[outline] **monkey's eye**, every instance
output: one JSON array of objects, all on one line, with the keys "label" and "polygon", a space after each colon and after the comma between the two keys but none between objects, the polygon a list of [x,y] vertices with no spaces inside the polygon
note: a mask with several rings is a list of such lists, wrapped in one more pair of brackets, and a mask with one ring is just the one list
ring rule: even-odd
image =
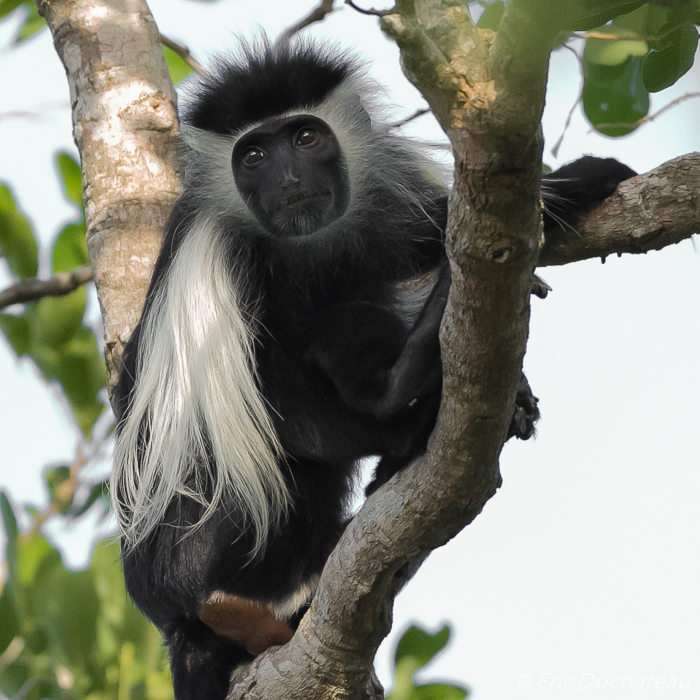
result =
[{"label": "monkey's eye", "polygon": [[250,147],[244,154],[243,157],[243,161],[245,165],[251,166],[256,165],[263,160],[265,156],[264,152],[258,148],[254,147]]},{"label": "monkey's eye", "polygon": [[303,147],[307,147],[312,146],[316,144],[318,140],[318,134],[316,130],[312,128],[303,128],[297,133],[295,141],[295,145]]}]

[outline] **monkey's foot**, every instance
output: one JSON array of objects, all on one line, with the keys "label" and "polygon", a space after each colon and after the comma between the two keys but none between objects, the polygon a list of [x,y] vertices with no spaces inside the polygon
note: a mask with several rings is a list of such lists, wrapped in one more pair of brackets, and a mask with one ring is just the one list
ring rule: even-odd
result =
[{"label": "monkey's foot", "polygon": [[531,294],[538,297],[542,299],[546,298],[548,294],[552,289],[546,282],[537,275],[534,275],[533,278],[533,286],[532,284]]},{"label": "monkey's foot", "polygon": [[523,374],[517,388],[516,396],[515,407],[508,433],[508,439],[514,436],[525,441],[535,434],[535,425],[540,416],[538,405],[538,399],[533,395],[528,382],[524,374]]}]

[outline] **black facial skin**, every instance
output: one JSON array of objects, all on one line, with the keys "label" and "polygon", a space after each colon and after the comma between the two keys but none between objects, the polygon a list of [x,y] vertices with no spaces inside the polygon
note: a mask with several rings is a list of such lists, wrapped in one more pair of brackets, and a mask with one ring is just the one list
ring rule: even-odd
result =
[{"label": "black facial skin", "polygon": [[324,121],[309,115],[298,115],[291,117],[271,120],[243,136],[234,147],[232,159],[233,174],[239,192],[257,219],[268,232],[281,236],[303,236],[314,232],[339,218],[346,210],[349,199],[348,177],[344,159],[336,137]]}]

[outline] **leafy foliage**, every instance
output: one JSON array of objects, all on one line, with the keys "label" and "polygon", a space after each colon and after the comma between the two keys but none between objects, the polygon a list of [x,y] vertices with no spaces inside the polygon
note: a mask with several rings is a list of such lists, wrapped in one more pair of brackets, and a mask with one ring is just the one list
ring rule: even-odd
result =
[{"label": "leafy foliage", "polygon": [[34,0],[0,0],[0,20],[8,16],[20,7],[26,11],[26,17],[14,41],[15,45],[21,43],[33,36],[46,26],[45,21],[38,13]]},{"label": "leafy foliage", "polygon": [[38,268],[38,247],[29,221],[19,208],[9,187],[0,182],[0,254],[5,258],[12,273],[18,278],[35,276]]},{"label": "leafy foliage", "polygon": [[[647,120],[650,104],[649,93],[658,92],[674,84],[692,67],[698,45],[697,26],[700,22],[700,0],[684,0],[651,4],[635,0],[601,11],[594,3],[572,0],[569,5],[571,30],[588,32],[582,59],[584,78],[582,97],[584,113],[594,129],[608,136],[623,136],[632,132]],[[480,0],[479,4],[485,8],[478,22],[478,27],[497,31],[508,3],[503,0]],[[575,35],[565,32],[557,37],[560,44],[568,42]]]},{"label": "leafy foliage", "polygon": [[649,92],[656,92],[672,85],[689,70],[693,63],[698,42],[696,24],[700,19],[700,2],[680,2],[674,7],[662,7],[646,4],[627,14],[621,15],[594,31],[609,38],[588,38],[583,56],[584,81],[583,104],[586,117],[597,130],[608,136],[622,136],[636,129],[646,119],[649,109]]},{"label": "leafy foliage", "polygon": [[[0,509],[7,541],[6,552],[7,578],[0,586],[0,692],[11,698],[27,700],[172,700],[172,690],[165,649],[156,628],[142,616],[128,598],[124,589],[117,542],[113,539],[99,542],[88,567],[81,571],[71,571],[64,566],[60,554],[38,530],[48,513],[66,515],[74,496],[76,483],[73,469],[63,466],[45,470],[45,478],[50,496],[50,506],[47,512],[34,514],[34,525],[29,532],[21,532],[12,506],[5,493],[0,493]],[[470,693],[465,686],[446,682],[418,684],[415,674],[428,665],[446,646],[451,636],[448,626],[432,634],[416,626],[410,626],[400,639],[395,653],[394,689],[386,700],[462,700]]]},{"label": "leafy foliage", "polygon": [[639,56],[629,55],[618,65],[608,65],[587,60],[588,44],[584,56],[584,72],[585,80],[582,94],[584,113],[592,125],[600,132],[609,136],[622,136],[633,131],[647,115],[649,110],[649,95],[643,84],[642,75],[642,60]]},{"label": "leafy foliage", "polygon": [[386,700],[462,700],[470,693],[465,686],[448,683],[435,683],[421,684],[416,682],[415,674],[430,663],[446,646],[450,637],[450,628],[446,625],[436,632],[432,634],[414,625],[407,629],[398,643],[395,655],[394,688]]},{"label": "leafy foliage", "polygon": [[698,44],[698,33],[695,25],[684,23],[672,31],[662,36],[659,49],[651,51],[644,61],[643,70],[643,80],[646,88],[651,92],[657,92],[672,85],[692,67]]},{"label": "leafy foliage", "polygon": [[125,593],[119,559],[119,546],[114,540],[98,543],[89,566],[85,571],[71,571],[63,565],[59,552],[34,528],[30,533],[20,533],[12,506],[5,494],[0,494],[0,504],[7,540],[7,579],[0,590],[0,691],[10,698],[78,700],[171,700],[172,692],[165,651],[158,632],[137,610]]},{"label": "leafy foliage", "polygon": [[[47,381],[57,380],[65,393],[76,421],[83,434],[89,437],[93,424],[105,408],[98,395],[105,385],[105,369],[94,332],[82,324],[87,302],[86,289],[82,287],[63,297],[49,297],[27,304],[21,314],[0,313],[0,327],[18,357],[27,355],[33,359]],[[67,154],[61,152],[56,159],[58,172],[65,196],[78,207],[78,219],[67,224],[59,233],[52,248],[51,269],[53,274],[70,270],[89,263],[85,238],[86,227],[82,201],[81,173],[79,165]],[[16,205],[9,188],[0,184],[0,244],[13,274],[18,278],[36,275],[38,264],[37,243],[30,223]]]}]

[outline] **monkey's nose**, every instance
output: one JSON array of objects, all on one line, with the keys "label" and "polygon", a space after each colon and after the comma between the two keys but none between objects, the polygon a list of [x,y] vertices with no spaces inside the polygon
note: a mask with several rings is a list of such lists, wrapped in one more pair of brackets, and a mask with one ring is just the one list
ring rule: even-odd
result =
[{"label": "monkey's nose", "polygon": [[291,171],[286,171],[281,174],[279,181],[281,187],[285,188],[296,185],[300,182],[300,178]]}]

